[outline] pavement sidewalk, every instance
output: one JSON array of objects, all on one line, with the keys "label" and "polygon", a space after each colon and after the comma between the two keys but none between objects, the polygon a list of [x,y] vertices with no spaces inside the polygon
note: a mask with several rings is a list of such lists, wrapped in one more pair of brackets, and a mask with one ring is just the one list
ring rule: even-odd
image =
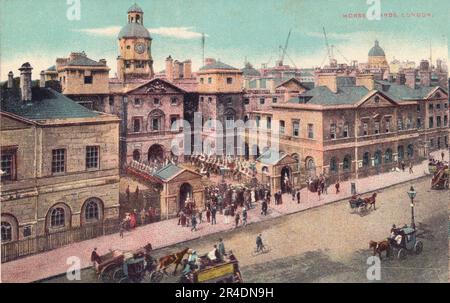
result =
[{"label": "pavement sidewalk", "polygon": [[[91,252],[95,246],[100,254],[106,254],[110,249],[127,250],[135,250],[149,243],[156,249],[208,235],[234,229],[234,220],[230,218],[230,223],[226,224],[223,216],[218,213],[216,225],[205,223],[200,224],[197,231],[191,231],[190,227],[182,227],[177,225],[178,219],[167,220],[140,227],[130,232],[125,233],[123,239],[117,233],[69,245],[50,251],[30,256],[13,261],[1,264],[1,282],[31,282],[66,272],[72,264],[67,264],[68,258],[74,256],[80,258],[82,268],[91,266],[90,257]],[[259,206],[248,211],[248,224],[259,222],[312,208],[346,199],[351,196],[351,182],[356,183],[356,190],[361,194],[379,190],[397,184],[415,180],[427,174],[428,170],[428,161],[424,161],[414,167],[414,173],[410,174],[407,168],[405,172],[391,172],[350,181],[341,182],[341,192],[336,195],[333,183],[328,190],[328,194],[322,195],[319,200],[318,194],[309,192],[305,188],[301,192],[301,203],[294,202],[289,194],[283,195],[283,205],[275,205],[272,201],[269,206],[269,212],[267,216],[261,216]],[[436,159],[440,159],[441,150],[433,153]],[[449,159],[448,151],[445,151],[445,159]],[[405,185],[405,196],[409,187]]]}]

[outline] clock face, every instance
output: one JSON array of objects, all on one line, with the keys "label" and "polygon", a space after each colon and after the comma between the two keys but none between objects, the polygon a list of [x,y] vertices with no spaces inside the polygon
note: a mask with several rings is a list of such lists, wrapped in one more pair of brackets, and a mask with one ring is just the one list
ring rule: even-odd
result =
[{"label": "clock face", "polygon": [[143,43],[137,43],[135,46],[135,51],[140,54],[144,53],[146,48],[146,45]]}]

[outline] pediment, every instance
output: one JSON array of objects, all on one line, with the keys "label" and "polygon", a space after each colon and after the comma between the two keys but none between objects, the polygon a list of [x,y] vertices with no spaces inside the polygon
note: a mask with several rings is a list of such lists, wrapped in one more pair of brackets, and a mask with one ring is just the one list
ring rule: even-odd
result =
[{"label": "pediment", "polygon": [[177,175],[168,181],[171,182],[183,182],[196,179],[201,179],[202,177],[203,176],[195,172],[185,169]]},{"label": "pediment", "polygon": [[138,87],[133,89],[128,92],[130,94],[136,94],[140,95],[147,94],[177,94],[184,93],[185,91],[178,87],[162,79],[154,79],[150,81],[146,83],[145,83]]},{"label": "pediment", "polygon": [[378,92],[377,92],[363,99],[358,103],[358,107],[363,108],[372,108],[389,107],[398,106],[398,103],[397,103],[388,97]]}]

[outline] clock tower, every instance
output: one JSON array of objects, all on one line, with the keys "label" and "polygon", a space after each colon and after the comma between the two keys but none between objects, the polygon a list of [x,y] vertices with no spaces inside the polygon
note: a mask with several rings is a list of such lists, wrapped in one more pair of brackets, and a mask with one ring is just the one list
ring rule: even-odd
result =
[{"label": "clock tower", "polygon": [[128,9],[128,24],[122,28],[118,36],[120,56],[117,59],[117,74],[119,79],[125,82],[138,78],[139,79],[149,79],[154,76],[153,63],[151,52],[151,45],[152,39],[148,31],[144,26],[143,18],[144,14],[141,8],[135,4]]}]

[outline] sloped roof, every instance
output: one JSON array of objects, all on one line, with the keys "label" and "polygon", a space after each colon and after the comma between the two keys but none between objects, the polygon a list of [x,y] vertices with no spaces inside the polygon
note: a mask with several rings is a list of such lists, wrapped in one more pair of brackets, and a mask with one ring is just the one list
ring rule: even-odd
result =
[{"label": "sloped roof", "polygon": [[259,76],[261,75],[260,72],[255,69],[250,63],[246,63],[244,68],[240,70],[242,71],[244,76]]},{"label": "sloped roof", "polygon": [[105,66],[105,64],[101,63],[84,56],[79,56],[74,59],[70,61],[67,62],[67,65],[70,66]]},{"label": "sloped roof", "polygon": [[[368,94],[369,90],[363,86],[344,86],[339,88],[337,93],[332,92],[328,87],[324,86],[320,86],[312,89],[304,93],[299,95],[299,97],[305,97],[309,99],[307,103],[309,104],[326,105],[335,105],[354,104],[361,100],[364,96]],[[289,100],[288,99],[288,103],[300,103],[300,98],[293,98]]]},{"label": "sloped roof", "polygon": [[168,164],[157,171],[153,174],[154,176],[159,178],[163,180],[169,180],[171,179],[180,173],[183,169],[171,163]]},{"label": "sloped roof", "polygon": [[268,150],[261,154],[262,155],[258,158],[257,159],[258,162],[269,165],[276,165],[282,159],[287,155],[283,153],[278,152],[280,151],[275,151],[271,149],[268,149]]},{"label": "sloped roof", "polygon": [[[375,83],[375,88],[385,94],[392,99],[398,102],[412,100],[423,99],[432,91],[437,87],[434,86],[418,86],[414,89],[409,87],[405,85],[401,85],[387,81],[383,81],[377,80]],[[383,86],[387,88],[388,86],[388,90],[383,90]]]},{"label": "sloped roof", "polygon": [[215,61],[215,62],[204,66],[200,68],[200,71],[211,70],[217,70],[215,69],[222,70],[238,70],[238,69],[229,65],[219,61]]},{"label": "sloped roof", "polygon": [[60,93],[50,88],[32,87],[32,102],[25,102],[21,100],[21,94],[17,81],[15,86],[11,89],[1,88],[1,98],[0,102],[1,110],[14,114],[18,116],[33,120],[61,119],[76,118],[89,118],[99,116],[99,114],[86,108]]},{"label": "sloped roof", "polygon": [[46,70],[49,71],[56,71],[56,66],[54,65],[52,66],[51,66]]}]

